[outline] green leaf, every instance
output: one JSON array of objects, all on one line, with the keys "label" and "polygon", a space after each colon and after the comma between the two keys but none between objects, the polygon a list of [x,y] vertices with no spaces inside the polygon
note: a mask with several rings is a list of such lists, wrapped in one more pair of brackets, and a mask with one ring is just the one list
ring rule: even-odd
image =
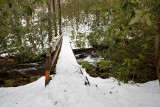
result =
[{"label": "green leaf", "polygon": [[145,16],[146,22],[147,25],[151,26],[152,22],[151,24],[150,16],[152,16],[150,14],[146,14]]},{"label": "green leaf", "polygon": [[135,10],[135,14],[136,13],[134,18],[130,21],[129,25],[131,25],[138,22],[143,15],[144,11],[142,10]]},{"label": "green leaf", "polygon": [[160,8],[160,1],[157,0],[157,2],[155,2],[153,8],[152,7],[151,12],[158,12]]},{"label": "green leaf", "polygon": [[145,49],[147,49],[148,45],[147,43],[146,43],[141,46]]}]

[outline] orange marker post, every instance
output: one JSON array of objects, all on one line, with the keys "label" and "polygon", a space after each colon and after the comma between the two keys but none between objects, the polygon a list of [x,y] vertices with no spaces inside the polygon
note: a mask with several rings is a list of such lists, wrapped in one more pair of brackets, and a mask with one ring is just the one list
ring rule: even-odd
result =
[{"label": "orange marker post", "polygon": [[45,87],[49,82],[49,78],[50,72],[46,70],[45,73]]},{"label": "orange marker post", "polygon": [[49,79],[49,71],[46,71],[45,74],[46,81],[47,80]]},{"label": "orange marker post", "polygon": [[50,54],[51,50],[50,48],[47,48],[46,56],[45,67],[46,65],[45,76],[45,87],[49,82],[50,73],[51,63],[51,52]]}]

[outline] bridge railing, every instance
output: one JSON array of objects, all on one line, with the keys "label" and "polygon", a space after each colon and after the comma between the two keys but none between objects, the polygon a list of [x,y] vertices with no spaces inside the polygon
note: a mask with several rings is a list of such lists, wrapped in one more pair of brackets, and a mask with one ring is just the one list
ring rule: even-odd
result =
[{"label": "bridge railing", "polygon": [[50,72],[53,66],[56,62],[58,58],[60,50],[62,45],[63,38],[61,35],[54,43],[50,48],[47,48],[46,53],[45,66],[46,66],[45,71],[45,86],[49,83],[50,79]]}]

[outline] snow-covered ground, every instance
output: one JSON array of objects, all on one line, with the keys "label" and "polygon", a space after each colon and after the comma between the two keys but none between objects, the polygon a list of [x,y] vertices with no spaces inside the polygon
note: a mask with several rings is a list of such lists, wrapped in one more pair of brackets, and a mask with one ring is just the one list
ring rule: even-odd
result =
[{"label": "snow-covered ground", "polygon": [[[73,50],[74,49],[87,48],[91,48],[91,47],[88,43],[87,36],[87,34],[88,36],[91,31],[91,29],[89,25],[84,23],[79,24],[78,26],[78,30],[77,32],[76,28],[77,30],[76,25],[77,27],[76,22],[75,20],[71,21],[62,18],[62,23],[68,22],[68,24],[64,27],[62,29],[63,35],[66,36],[70,37],[70,42]],[[81,43],[81,46],[77,46],[76,41],[76,40],[81,41],[83,41],[85,43],[83,47]],[[91,17],[90,22],[86,19],[84,20],[87,22],[91,23],[93,20]],[[86,35],[84,36],[79,38],[78,35],[79,37],[79,33]],[[74,38],[71,37],[74,35]],[[77,38],[79,39],[76,39]]]},{"label": "snow-covered ground", "polygon": [[[36,81],[27,85],[18,87],[4,88],[0,88],[0,107],[160,107],[159,101],[160,95],[160,88],[157,80],[155,81],[148,82],[144,84],[130,85],[132,84],[124,84],[118,85],[118,81],[113,78],[107,79],[95,78],[91,77],[86,73],[84,69],[82,69],[83,75],[80,72],[80,66],[78,64],[70,47],[69,38],[64,36],[62,47],[56,69],[57,73],[52,79],[47,87],[45,87],[44,82],[45,78],[43,77]],[[90,82],[90,86],[84,84],[86,80],[85,76],[87,76]]]}]

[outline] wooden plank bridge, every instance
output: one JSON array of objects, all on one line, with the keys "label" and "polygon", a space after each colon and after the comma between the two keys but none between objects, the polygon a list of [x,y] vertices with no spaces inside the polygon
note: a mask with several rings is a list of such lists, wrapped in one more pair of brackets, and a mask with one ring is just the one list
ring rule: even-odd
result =
[{"label": "wooden plank bridge", "polygon": [[[46,52],[45,67],[46,65],[45,70],[45,86],[50,83],[48,82],[51,80],[50,75],[51,69],[55,69],[57,67],[53,65],[56,65],[58,58],[62,45],[63,40],[63,36],[60,36],[53,44],[50,48],[47,48]],[[87,77],[84,78],[86,78],[85,85],[90,85],[89,81]],[[81,68],[80,69],[80,73],[83,75]],[[71,43],[70,46],[71,48]],[[73,53],[73,50],[72,51]]]},{"label": "wooden plank bridge", "polygon": [[50,48],[47,48],[46,53],[45,66],[46,66],[45,71],[45,86],[49,83],[50,79],[50,72],[54,64],[55,65],[56,64],[59,54],[62,44],[63,38],[63,36],[60,36],[54,43]]}]

